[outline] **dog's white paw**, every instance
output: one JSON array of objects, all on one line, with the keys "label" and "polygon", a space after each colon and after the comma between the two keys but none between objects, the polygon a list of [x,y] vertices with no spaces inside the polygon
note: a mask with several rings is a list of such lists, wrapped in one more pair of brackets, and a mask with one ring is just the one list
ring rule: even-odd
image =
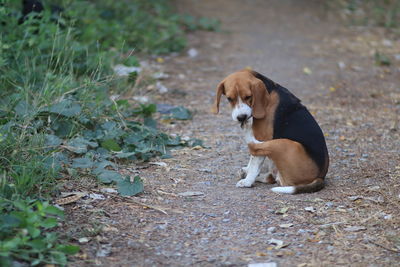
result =
[{"label": "dog's white paw", "polygon": [[236,187],[251,187],[253,183],[250,181],[245,179],[241,179],[243,180],[238,181],[236,185]]}]

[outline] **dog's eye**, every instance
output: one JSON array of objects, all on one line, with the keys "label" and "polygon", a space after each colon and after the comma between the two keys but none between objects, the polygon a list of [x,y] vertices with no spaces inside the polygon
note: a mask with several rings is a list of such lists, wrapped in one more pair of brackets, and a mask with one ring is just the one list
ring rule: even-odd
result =
[{"label": "dog's eye", "polygon": [[230,102],[234,101],[233,100],[232,98],[228,97],[227,96],[227,100]]},{"label": "dog's eye", "polygon": [[245,99],[247,101],[251,100],[252,96],[246,96]]}]

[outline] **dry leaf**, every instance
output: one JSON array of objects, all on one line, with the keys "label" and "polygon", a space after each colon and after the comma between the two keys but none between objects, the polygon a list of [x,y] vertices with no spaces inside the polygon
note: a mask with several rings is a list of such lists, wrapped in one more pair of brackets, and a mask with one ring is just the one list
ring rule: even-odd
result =
[{"label": "dry leaf", "polygon": [[77,201],[81,198],[87,195],[87,192],[73,192],[69,193],[63,192],[60,194],[65,197],[55,200],[55,203],[59,205],[64,205],[72,203]]},{"label": "dry leaf", "polygon": [[267,254],[263,252],[256,252],[256,256],[267,256]]},{"label": "dry leaf", "polygon": [[362,226],[352,226],[344,228],[344,230],[350,232],[354,232],[363,231],[367,229],[368,228],[366,228]]},{"label": "dry leaf", "polygon": [[289,246],[290,243],[286,243],[286,245],[282,240],[274,239],[273,238],[268,241],[270,245],[271,244],[276,245],[275,248],[275,249],[279,249],[284,248],[288,246]]},{"label": "dry leaf", "polygon": [[316,209],[315,208],[310,206],[311,207],[305,207],[304,210],[312,213],[316,212]]},{"label": "dry leaf", "polygon": [[151,162],[148,164],[155,165],[163,167],[167,167],[167,163],[163,162]]},{"label": "dry leaf", "polygon": [[285,214],[289,209],[289,207],[284,207],[280,209],[276,211],[275,210],[275,214]]},{"label": "dry leaf", "polygon": [[280,224],[279,226],[282,228],[289,228],[293,226],[293,224],[291,223],[287,223],[289,224]]},{"label": "dry leaf", "polygon": [[349,200],[354,201],[361,199],[363,199],[363,196],[356,195],[358,196],[351,196],[347,197]]},{"label": "dry leaf", "polygon": [[178,193],[179,196],[187,197],[196,196],[203,196],[204,194],[203,192],[193,191],[188,191],[186,192]]},{"label": "dry leaf", "polygon": [[312,72],[308,67],[304,67],[303,70],[303,72],[307,75],[311,75],[312,73]]}]

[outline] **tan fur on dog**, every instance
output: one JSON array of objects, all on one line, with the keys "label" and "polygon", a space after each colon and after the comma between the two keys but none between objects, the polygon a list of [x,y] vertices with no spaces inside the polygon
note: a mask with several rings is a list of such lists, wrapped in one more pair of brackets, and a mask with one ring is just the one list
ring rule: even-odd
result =
[{"label": "tan fur on dog", "polygon": [[[217,92],[213,108],[213,113],[218,113],[221,96],[225,95],[230,103],[232,108],[236,107],[238,101],[247,105],[251,108],[252,122],[251,128],[254,138],[263,143],[249,143],[248,145],[250,152],[253,156],[266,156],[274,162],[278,170],[278,181],[281,186],[296,186],[295,191],[290,193],[300,193],[317,191],[324,187],[324,183],[323,179],[326,173],[321,173],[317,165],[304,148],[302,144],[288,139],[273,139],[275,114],[280,101],[278,93],[273,90],[267,90],[266,86],[263,81],[255,77],[255,72],[247,70],[241,70],[226,77],[217,87]],[[270,174],[266,181],[273,184],[273,178]],[[326,170],[329,163],[327,159]]]}]

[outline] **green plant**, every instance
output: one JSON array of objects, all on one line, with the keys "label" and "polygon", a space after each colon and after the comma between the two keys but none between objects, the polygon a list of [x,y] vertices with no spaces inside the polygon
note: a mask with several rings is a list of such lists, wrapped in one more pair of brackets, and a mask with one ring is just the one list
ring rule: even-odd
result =
[{"label": "green plant", "polygon": [[[46,263],[65,265],[67,255],[75,253],[78,248],[60,244],[54,231],[63,213],[43,200],[54,195],[58,177],[73,174],[80,177],[93,176],[103,183],[115,183],[120,194],[130,196],[144,191],[141,177],[123,177],[117,171],[117,164],[127,161],[146,161],[155,156],[169,157],[169,149],[184,146],[202,145],[201,140],[182,141],[179,136],[173,137],[159,130],[153,115],[156,111],[156,104],[138,105],[125,99],[119,99],[110,95],[122,94],[137,77],[133,74],[128,78],[118,78],[113,75],[111,65],[121,63],[131,66],[138,66],[140,61],[134,56],[129,56],[133,50],[151,54],[167,53],[181,50],[186,45],[185,30],[216,30],[218,23],[214,20],[193,18],[191,23],[184,23],[181,16],[172,12],[167,1],[158,0],[118,1],[104,0],[100,1],[76,0],[42,1],[46,8],[40,16],[31,13],[21,24],[20,1],[0,0],[0,238],[0,266],[11,264],[13,260],[29,262],[32,266]],[[191,119],[191,112],[180,107],[171,114],[172,119]],[[59,14],[50,12],[53,3],[67,8]]]},{"label": "green plant", "polygon": [[356,0],[346,0],[342,1],[336,1],[336,5],[338,5],[345,9],[349,15],[349,19],[352,23],[357,24],[366,24],[385,27],[394,29],[400,27],[400,1],[396,0],[366,0],[362,1]]},{"label": "green plant", "polygon": [[35,201],[31,200],[18,200],[10,201],[0,197],[0,266],[12,266],[14,261],[25,262],[29,262],[33,267],[42,264],[53,264],[66,265],[67,261],[67,255],[73,255],[79,251],[79,247],[70,245],[59,244],[58,235],[54,232],[49,232],[58,225],[59,221],[64,215],[62,211],[46,202]]}]

